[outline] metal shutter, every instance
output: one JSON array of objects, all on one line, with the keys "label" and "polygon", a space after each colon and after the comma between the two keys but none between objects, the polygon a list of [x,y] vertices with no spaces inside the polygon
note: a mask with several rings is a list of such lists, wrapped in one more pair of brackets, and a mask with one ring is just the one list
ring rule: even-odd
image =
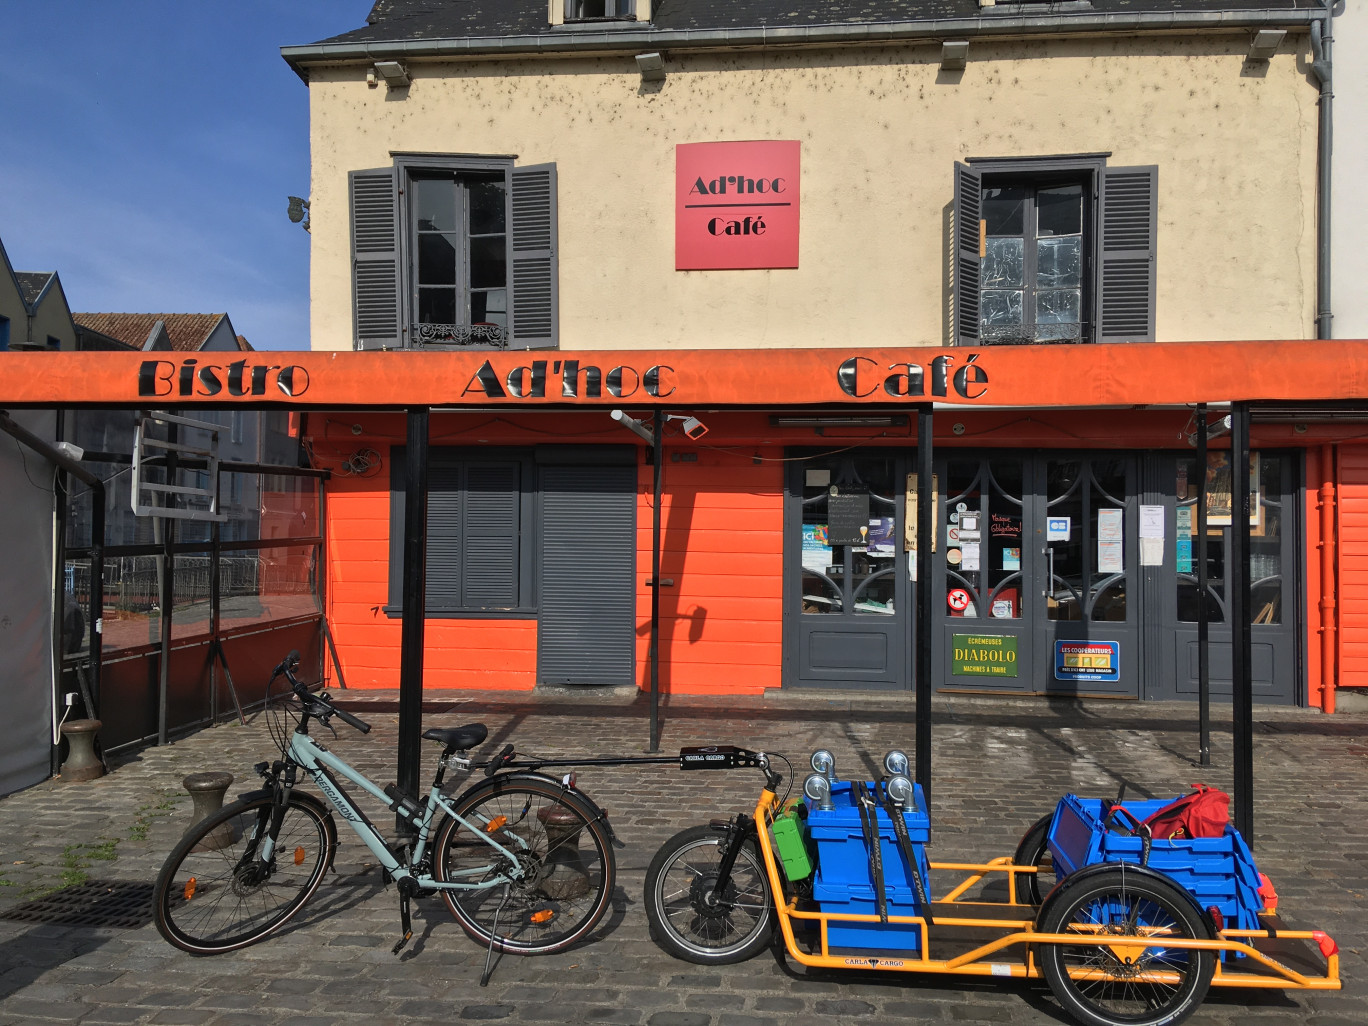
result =
[{"label": "metal shutter", "polygon": [[558,345],[558,293],[557,182],[555,164],[544,164],[512,169],[512,210],[513,346],[519,348],[549,348]]},{"label": "metal shutter", "polygon": [[541,599],[538,632],[538,683],[616,685],[634,683],[636,468],[620,466],[542,466],[541,470]]},{"label": "metal shutter", "polygon": [[510,609],[519,605],[520,465],[515,463],[470,463],[466,472],[463,560],[463,606],[472,609]]},{"label": "metal shutter", "polygon": [[981,240],[981,175],[963,163],[955,163],[953,229],[955,244],[954,285],[955,337],[959,345],[979,345]]},{"label": "metal shutter", "polygon": [[1155,337],[1155,259],[1157,224],[1157,166],[1105,169],[1102,175],[1097,315],[1099,324],[1098,342],[1130,342],[1153,341]]},{"label": "metal shutter", "polygon": [[392,168],[349,172],[351,209],[354,322],[354,342],[358,350],[402,347],[400,308],[397,196]]}]

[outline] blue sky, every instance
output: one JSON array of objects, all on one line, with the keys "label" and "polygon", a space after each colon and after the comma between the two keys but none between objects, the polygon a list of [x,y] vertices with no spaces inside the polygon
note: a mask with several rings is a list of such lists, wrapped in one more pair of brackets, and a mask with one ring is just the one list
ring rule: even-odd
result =
[{"label": "blue sky", "polygon": [[73,311],[228,313],[236,330],[259,349],[308,349],[308,235],[286,217],[287,195],[308,196],[308,89],[279,56],[279,46],[312,42],[363,26],[372,0],[0,0],[0,238],[16,271],[58,271]]}]

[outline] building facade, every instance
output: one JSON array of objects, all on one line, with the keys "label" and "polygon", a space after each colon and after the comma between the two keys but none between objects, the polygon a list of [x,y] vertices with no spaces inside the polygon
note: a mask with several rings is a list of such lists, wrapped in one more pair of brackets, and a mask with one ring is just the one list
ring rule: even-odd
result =
[{"label": "building facade", "polygon": [[[450,407],[432,414],[427,593],[427,681],[434,686],[531,688],[539,683],[645,684],[654,503],[649,449],[583,397],[618,397],[626,419],[664,419],[661,686],[678,692],[735,693],[779,687],[910,688],[914,653],[911,512],[917,436],[907,400],[935,401],[935,473],[934,682],[939,689],[1153,698],[1195,696],[1197,610],[1213,619],[1213,689],[1230,688],[1224,586],[1231,520],[1228,453],[1197,466],[1193,402],[1113,402],[1111,347],[1317,337],[1319,90],[1307,71],[1318,12],[1293,3],[902,1],[850,12],[822,4],[585,4],[540,0],[448,6],[381,0],[364,29],[283,52],[310,89],[313,349],[394,351],[396,361],[456,350],[527,351],[520,367],[449,382]],[[1266,406],[1257,417],[1251,503],[1255,698],[1331,706],[1338,678],[1333,518],[1325,515],[1343,429],[1315,409]],[[328,615],[351,686],[397,683],[404,467],[402,416],[310,414],[305,431],[329,481]],[[720,374],[725,353],[783,350],[831,361],[859,414],[822,404],[669,409],[671,370]],[[981,397],[1000,346],[1072,346],[1073,408],[955,406]],[[1203,489],[1211,509],[1207,595],[1197,593],[1194,508]],[[902,346],[944,354],[910,362],[886,355]]]}]

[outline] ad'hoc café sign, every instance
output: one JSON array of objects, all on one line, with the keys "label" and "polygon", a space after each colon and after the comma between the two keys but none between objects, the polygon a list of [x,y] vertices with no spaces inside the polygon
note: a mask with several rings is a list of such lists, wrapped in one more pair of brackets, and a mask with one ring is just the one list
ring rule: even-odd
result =
[{"label": "ad'hoc caf\u00e9 sign", "polygon": [[751,141],[681,144],[676,147],[676,270],[776,268],[798,268],[799,243],[800,147],[799,141]]}]

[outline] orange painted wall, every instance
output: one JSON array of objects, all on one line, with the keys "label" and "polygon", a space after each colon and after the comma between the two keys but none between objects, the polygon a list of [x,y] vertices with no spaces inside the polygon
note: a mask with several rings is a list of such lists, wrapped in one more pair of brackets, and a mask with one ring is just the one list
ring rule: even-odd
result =
[{"label": "orange painted wall", "polygon": [[[661,578],[675,583],[661,589],[661,692],[695,694],[751,694],[780,686],[782,650],[782,587],[783,463],[772,455],[756,466],[750,450],[742,454],[691,445],[665,448]],[[650,577],[652,546],[653,467],[642,466],[639,473],[638,536],[638,679],[643,689],[650,686],[648,661],[651,590],[645,583]],[[672,454],[697,454],[698,462],[671,462]]]},{"label": "orange painted wall", "polygon": [[1338,526],[1339,530],[1339,588],[1338,609],[1340,621],[1339,652],[1339,683],[1343,686],[1368,686],[1368,446],[1346,445],[1339,448]]}]

